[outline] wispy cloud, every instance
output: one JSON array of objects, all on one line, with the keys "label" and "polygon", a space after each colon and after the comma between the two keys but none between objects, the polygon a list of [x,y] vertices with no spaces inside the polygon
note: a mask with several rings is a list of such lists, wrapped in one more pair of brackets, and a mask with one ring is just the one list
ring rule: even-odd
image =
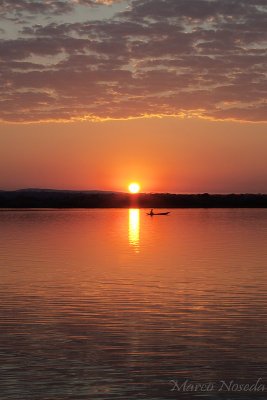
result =
[{"label": "wispy cloud", "polygon": [[[39,17],[21,27],[20,38],[0,40],[0,83],[1,87],[0,118],[5,121],[26,122],[42,120],[128,118],[152,115],[196,115],[207,118],[255,121],[266,121],[267,65],[267,8],[265,0],[147,0],[128,1],[128,7],[111,18],[85,21],[74,20],[67,23],[61,23],[56,19],[46,24]],[[62,17],[73,7],[82,5],[110,4],[112,1],[64,1],[34,2],[22,1],[0,1],[1,13],[31,12],[38,16],[41,12],[60,13]]]},{"label": "wispy cloud", "polygon": [[63,1],[57,0],[40,1],[36,0],[35,1],[29,0],[0,0],[0,15],[3,16],[7,13],[22,14],[26,12],[34,14],[39,13],[50,13],[54,14],[61,13],[65,13],[70,11],[78,4],[82,4],[88,6],[106,5],[110,5],[113,3],[124,1],[122,0],[61,0]]},{"label": "wispy cloud", "polygon": [[25,13],[37,14],[40,13],[51,13],[56,14],[65,12],[69,12],[72,8],[71,2],[67,1],[41,1],[19,0],[0,0],[0,15],[3,19],[7,14],[13,14],[14,18],[18,15],[22,15]]}]

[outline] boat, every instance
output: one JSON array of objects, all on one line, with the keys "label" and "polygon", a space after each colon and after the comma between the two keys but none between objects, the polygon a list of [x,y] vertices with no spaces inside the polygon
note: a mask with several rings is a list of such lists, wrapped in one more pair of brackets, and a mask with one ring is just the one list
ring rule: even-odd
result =
[{"label": "boat", "polygon": [[153,212],[151,213],[152,212],[146,214],[152,216],[157,215],[167,215],[171,212],[156,213]]}]

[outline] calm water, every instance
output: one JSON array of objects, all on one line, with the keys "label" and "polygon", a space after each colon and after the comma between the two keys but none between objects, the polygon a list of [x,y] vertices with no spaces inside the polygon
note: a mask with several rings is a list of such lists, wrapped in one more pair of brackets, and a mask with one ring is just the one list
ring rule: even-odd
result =
[{"label": "calm water", "polygon": [[[5,400],[154,399],[267,399],[267,385],[267,210],[173,210],[169,216],[147,216],[144,210],[84,210],[0,211],[0,296],[1,318],[0,353],[0,398]],[[259,378],[266,386],[266,392],[218,392],[221,380],[230,385],[231,379],[237,384],[255,384]],[[172,381],[182,384],[187,380],[191,382],[216,385],[212,392],[199,392],[179,391]]]}]

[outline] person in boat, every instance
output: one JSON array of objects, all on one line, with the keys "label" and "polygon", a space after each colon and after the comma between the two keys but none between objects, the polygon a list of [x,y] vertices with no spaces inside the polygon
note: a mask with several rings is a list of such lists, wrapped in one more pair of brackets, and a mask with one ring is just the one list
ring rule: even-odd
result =
[{"label": "person in boat", "polygon": [[152,215],[154,215],[153,209],[151,209],[149,214]]}]

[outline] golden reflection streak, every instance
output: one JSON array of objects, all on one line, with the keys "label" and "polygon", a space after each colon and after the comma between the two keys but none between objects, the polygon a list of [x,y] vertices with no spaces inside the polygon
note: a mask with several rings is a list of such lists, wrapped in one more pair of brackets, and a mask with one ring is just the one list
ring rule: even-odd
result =
[{"label": "golden reflection streak", "polygon": [[133,246],[134,246],[136,252],[139,252],[139,234],[140,230],[139,215],[140,210],[138,209],[129,209],[129,244]]}]

